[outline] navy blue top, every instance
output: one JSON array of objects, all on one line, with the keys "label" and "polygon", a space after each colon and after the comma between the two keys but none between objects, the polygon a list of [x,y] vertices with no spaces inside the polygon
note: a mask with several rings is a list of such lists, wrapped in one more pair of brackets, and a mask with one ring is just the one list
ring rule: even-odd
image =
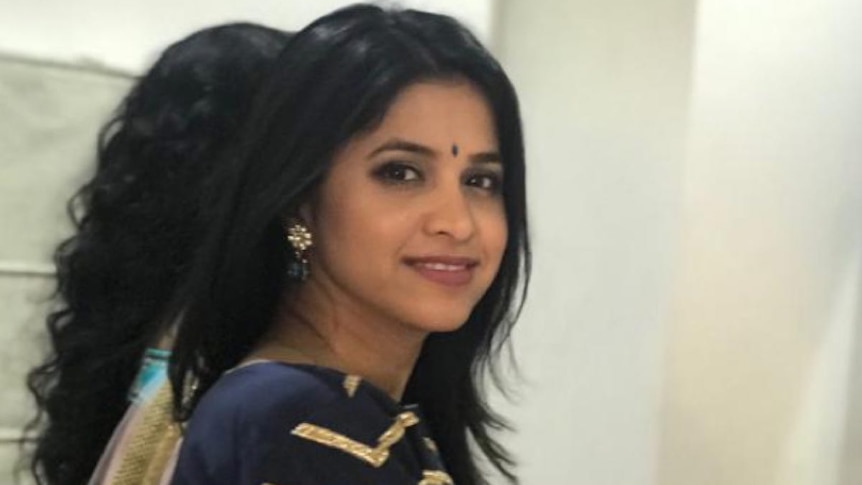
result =
[{"label": "navy blue top", "polygon": [[172,484],[229,485],[388,485],[415,484],[440,485],[452,483],[444,468],[417,408],[398,404],[384,392],[354,376],[349,376],[329,368],[262,361],[226,373],[202,398],[186,428]]}]

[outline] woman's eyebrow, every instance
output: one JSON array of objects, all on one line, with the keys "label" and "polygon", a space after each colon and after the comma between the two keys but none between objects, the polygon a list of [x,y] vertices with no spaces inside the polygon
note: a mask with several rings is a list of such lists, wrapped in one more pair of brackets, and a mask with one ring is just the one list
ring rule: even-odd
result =
[{"label": "woman's eyebrow", "polygon": [[393,138],[374,149],[367,157],[370,158],[383,152],[388,151],[401,151],[408,152],[431,157],[438,155],[437,151],[429,147],[413,142],[398,138]]},{"label": "woman's eyebrow", "polygon": [[[399,138],[394,138],[385,142],[370,152],[367,158],[371,158],[381,153],[388,151],[396,151],[407,152],[428,157],[434,157],[439,156],[439,152],[433,148],[411,141]],[[487,151],[473,154],[469,156],[469,161],[474,164],[502,163],[501,155],[496,151]]]},{"label": "woman's eyebrow", "polygon": [[502,158],[499,152],[493,151],[487,152],[482,152],[470,155],[469,158],[470,162],[474,164],[486,164],[491,163],[502,164]]}]

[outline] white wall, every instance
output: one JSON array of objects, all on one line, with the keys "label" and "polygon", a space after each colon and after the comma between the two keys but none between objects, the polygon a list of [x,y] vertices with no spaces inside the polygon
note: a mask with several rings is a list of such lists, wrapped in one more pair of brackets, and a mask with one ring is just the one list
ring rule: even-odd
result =
[{"label": "white wall", "polygon": [[658,451],[663,340],[678,231],[693,20],[692,0],[531,0],[502,2],[497,36],[500,56],[520,92],[524,115],[535,262],[534,281],[524,317],[515,332],[514,345],[528,384],[520,387],[521,403],[506,408],[520,429],[511,441],[522,462],[521,472],[526,485],[645,485],[654,484]]},{"label": "white wall", "polygon": [[[862,266],[862,69],[858,52],[862,41],[862,3],[854,0],[703,0],[699,2],[690,130],[686,168],[683,229],[668,344],[659,481],[662,485],[847,485],[860,483],[860,390],[849,388],[854,362],[859,367],[858,346]],[[846,421],[849,405],[855,412],[856,423]]]},{"label": "white wall", "polygon": [[857,51],[862,42],[862,4],[853,0],[529,1],[503,1],[498,46],[522,96],[525,111],[537,263],[534,291],[515,343],[531,386],[524,389],[523,403],[510,409],[522,430],[513,443],[524,460],[525,484],[846,485],[862,483],[862,311],[862,70]]},{"label": "white wall", "polygon": [[34,410],[31,397],[24,387],[24,375],[41,359],[47,339],[44,329],[48,298],[54,288],[53,271],[49,262],[53,247],[70,232],[70,223],[64,213],[64,204],[94,167],[95,133],[131,85],[129,78],[53,65],[0,58],[0,309],[0,341],[4,344],[0,357],[0,484],[12,484],[10,471],[20,448],[17,442],[22,424],[33,417]]},{"label": "white wall", "polygon": [[[150,64],[162,48],[197,29],[223,22],[236,21],[260,22],[275,28],[296,30],[329,11],[355,2],[339,0],[290,1],[278,0],[221,0],[193,1],[159,0],[117,2],[113,0],[36,0],[32,1],[0,0],[0,52],[18,54],[68,62],[88,61],[133,72],[140,72]],[[484,40],[490,37],[494,0],[405,0],[381,2],[431,10],[454,15],[466,23]]]}]

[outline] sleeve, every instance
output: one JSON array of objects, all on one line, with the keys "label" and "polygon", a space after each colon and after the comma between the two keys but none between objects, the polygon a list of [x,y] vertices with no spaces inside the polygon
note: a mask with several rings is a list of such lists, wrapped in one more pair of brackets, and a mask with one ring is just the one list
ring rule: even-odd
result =
[{"label": "sleeve", "polygon": [[397,485],[420,483],[423,473],[410,440],[404,438],[419,420],[412,412],[384,409],[366,394],[347,395],[338,383],[328,383],[314,375],[294,375],[302,371],[292,370],[276,378],[245,375],[243,381],[230,382],[208,392],[188,426],[172,483],[178,485]]},{"label": "sleeve", "polygon": [[267,459],[280,444],[282,426],[278,425],[285,420],[298,421],[318,408],[326,406],[334,395],[326,384],[313,376],[285,366],[269,365],[256,365],[235,371],[223,377],[201,400],[186,428],[173,476],[170,483],[174,485],[259,485],[265,482],[260,476]]}]

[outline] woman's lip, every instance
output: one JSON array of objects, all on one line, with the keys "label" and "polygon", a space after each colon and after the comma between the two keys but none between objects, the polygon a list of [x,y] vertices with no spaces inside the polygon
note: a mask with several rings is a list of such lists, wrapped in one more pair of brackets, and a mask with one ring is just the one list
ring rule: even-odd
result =
[{"label": "woman's lip", "polygon": [[404,260],[410,265],[414,265],[418,264],[427,265],[436,264],[450,266],[464,266],[469,268],[478,265],[478,260],[474,258],[454,256],[426,256],[424,257],[408,257]]},{"label": "woman's lip", "polygon": [[409,266],[426,279],[445,286],[462,286],[470,283],[473,277],[473,270],[478,263],[477,259],[460,257],[436,256],[435,257],[409,258],[405,260]]}]

